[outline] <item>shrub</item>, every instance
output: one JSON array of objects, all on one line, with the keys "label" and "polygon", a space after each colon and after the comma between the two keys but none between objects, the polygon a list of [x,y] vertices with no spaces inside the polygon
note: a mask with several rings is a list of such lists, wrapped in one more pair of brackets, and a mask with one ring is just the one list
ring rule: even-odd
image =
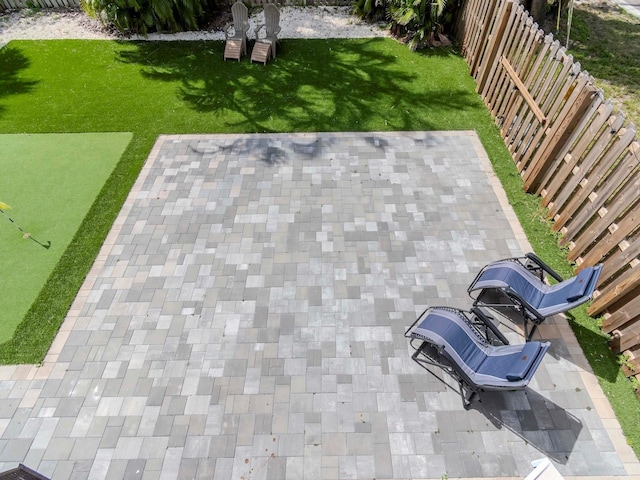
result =
[{"label": "shrub", "polygon": [[455,11],[462,3],[458,0],[451,2],[444,0],[355,0],[354,7],[354,12],[361,17],[371,19],[387,18],[390,22],[390,28],[393,34],[397,36],[405,37],[410,48],[414,50],[428,45],[435,46],[449,42],[446,35],[453,21]]},{"label": "shrub", "polygon": [[164,32],[173,33],[181,31],[197,30],[202,22],[207,5],[206,1],[194,0],[82,0],[83,9],[90,15],[95,16],[105,23],[113,24],[118,30],[124,33],[139,34],[145,35],[154,32]]}]

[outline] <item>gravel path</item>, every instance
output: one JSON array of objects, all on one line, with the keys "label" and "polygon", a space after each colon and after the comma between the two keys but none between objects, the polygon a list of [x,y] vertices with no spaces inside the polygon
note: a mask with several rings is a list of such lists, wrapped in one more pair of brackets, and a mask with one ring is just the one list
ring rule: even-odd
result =
[{"label": "gravel path", "polygon": [[[11,40],[18,39],[40,40],[45,39],[110,39],[123,38],[118,33],[108,31],[97,21],[86,16],[83,12],[76,11],[21,10],[0,15],[0,46]],[[349,13],[349,7],[282,7],[281,12],[281,28],[280,38],[364,38],[389,35],[388,31],[379,26],[364,23]],[[225,38],[222,31],[200,31],[174,34],[152,34],[145,38],[151,40],[217,40]],[[251,29],[250,37],[256,25],[264,22],[263,12],[250,16]],[[142,37],[132,37],[132,39],[145,39]]]}]

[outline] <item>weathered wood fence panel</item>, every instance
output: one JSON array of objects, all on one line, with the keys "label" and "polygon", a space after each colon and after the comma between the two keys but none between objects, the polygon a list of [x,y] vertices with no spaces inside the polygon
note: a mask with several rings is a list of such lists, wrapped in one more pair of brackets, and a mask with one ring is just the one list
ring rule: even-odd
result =
[{"label": "weathered wood fence panel", "polygon": [[637,140],[635,126],[626,121],[622,112],[615,112],[612,105],[594,85],[594,81],[551,35],[544,35],[521,5],[512,0],[466,0],[456,22],[456,35],[481,95],[501,129],[502,136],[523,179],[525,191],[539,195],[553,222],[553,229],[562,233],[560,244],[569,247],[568,260],[575,261],[578,269],[601,262],[605,264],[594,300],[588,310],[591,315],[603,315],[602,330],[612,336],[611,344],[613,351],[626,353],[629,360],[625,368],[628,375],[640,374],[640,145]]},{"label": "weathered wood fence panel", "polygon": [[80,8],[80,0],[0,0],[0,12],[7,10],[12,10],[28,8]]},{"label": "weathered wood fence panel", "polygon": [[[38,8],[80,8],[80,0],[0,0],[0,12],[7,10],[11,10],[29,8],[33,7]],[[352,0],[256,0],[249,0],[245,2],[254,7],[264,5],[267,3],[275,3],[281,6],[352,6]],[[227,2],[230,6],[236,0],[228,0]]]},{"label": "weathered wood fence panel", "polygon": [[[254,7],[264,5],[268,3],[275,3],[280,6],[297,6],[301,7],[306,6],[350,6],[354,3],[350,0],[249,0],[247,3]],[[228,0],[228,4],[230,5],[236,1],[234,0]]]}]

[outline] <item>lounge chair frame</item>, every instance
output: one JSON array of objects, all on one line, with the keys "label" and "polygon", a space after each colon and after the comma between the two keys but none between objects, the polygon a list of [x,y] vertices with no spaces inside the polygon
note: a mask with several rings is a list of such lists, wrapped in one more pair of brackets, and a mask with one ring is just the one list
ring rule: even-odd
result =
[{"label": "lounge chair frame", "polygon": [[[521,345],[506,345],[498,346],[490,345],[478,327],[486,324],[484,320],[478,317],[479,310],[475,309],[470,311],[447,307],[428,307],[405,332],[405,337],[410,339],[410,345],[414,352],[411,357],[415,362],[444,383],[448,385],[431,367],[437,367],[446,373],[459,384],[457,392],[461,397],[464,408],[469,408],[474,397],[484,391],[505,391],[522,389],[526,387],[537,369],[550,345],[550,342],[533,342]],[[487,378],[481,383],[476,382],[467,372],[461,362],[455,358],[454,347],[448,343],[447,339],[440,337],[436,331],[430,332],[428,328],[424,328],[431,315],[445,317],[465,333],[474,346],[488,357],[500,357],[502,353],[506,355],[517,356],[527,348],[527,354],[535,351],[535,356],[529,361],[525,374],[520,378],[510,381],[505,378]]]},{"label": "lounge chair frame", "polygon": [[[502,265],[506,266],[511,262],[518,265],[517,269],[522,277],[532,284],[536,283],[537,288],[548,289],[550,293],[554,289],[558,292],[577,278],[576,276],[566,280],[536,255],[532,253],[528,253],[521,257],[517,257],[504,259],[490,263],[481,270],[468,288],[468,293],[474,301],[474,307],[488,308],[511,318],[514,313],[516,318],[523,321],[524,336],[527,341],[531,340],[537,328],[547,317],[568,311],[588,301],[592,296],[602,268],[601,264],[594,267],[588,267],[590,274],[589,285],[578,299],[542,309],[532,305],[522,293],[518,291],[511,285],[506,285],[499,282],[485,282],[483,275],[488,269]],[[547,275],[557,282],[553,286],[546,282]]]}]

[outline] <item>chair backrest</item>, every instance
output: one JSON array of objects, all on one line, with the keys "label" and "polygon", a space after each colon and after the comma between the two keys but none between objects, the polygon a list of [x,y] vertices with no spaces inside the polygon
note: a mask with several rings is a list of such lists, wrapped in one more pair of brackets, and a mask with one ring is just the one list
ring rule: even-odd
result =
[{"label": "chair backrest", "polygon": [[276,5],[272,3],[267,3],[264,8],[265,24],[267,38],[268,37],[276,36],[279,33],[280,29],[279,23],[280,19],[280,12]]},{"label": "chair backrest", "polygon": [[540,313],[545,316],[551,315],[569,310],[590,299],[596,286],[602,268],[601,264],[591,267],[586,267],[576,276],[553,285],[549,285],[543,282],[520,263],[506,260],[496,262],[487,266],[480,275],[471,288],[474,290],[490,288],[504,288],[515,293]]},{"label": "chair backrest", "polygon": [[548,290],[548,286],[522,265],[520,263],[508,260],[504,260],[495,262],[487,266],[481,273],[473,286],[473,290],[489,288],[502,288],[509,289],[516,293],[530,305],[536,309]]},{"label": "chair backrest", "polygon": [[469,376],[473,375],[479,368],[486,358],[489,350],[488,345],[484,344],[478,334],[458,312],[452,310],[437,308],[433,308],[422,322],[413,330],[412,335],[416,337],[430,342],[441,347],[448,356],[454,359],[457,365]]},{"label": "chair backrest", "polygon": [[248,34],[249,27],[248,14],[248,10],[245,4],[239,1],[232,5],[231,9],[233,18],[233,25],[235,30],[237,34],[244,35]]}]

